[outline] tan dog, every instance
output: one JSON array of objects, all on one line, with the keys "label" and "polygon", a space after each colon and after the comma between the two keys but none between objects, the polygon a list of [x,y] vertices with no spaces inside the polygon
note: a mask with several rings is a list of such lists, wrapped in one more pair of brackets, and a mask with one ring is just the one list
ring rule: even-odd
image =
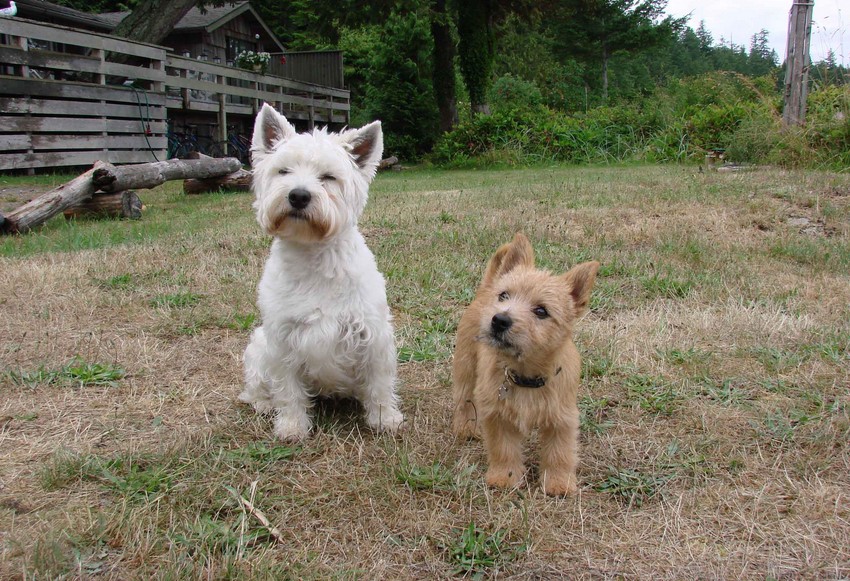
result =
[{"label": "tan dog", "polygon": [[577,395],[580,378],[580,358],[572,337],[574,324],[586,311],[600,264],[594,261],[580,264],[561,276],[535,269],[533,249],[525,236],[518,232],[511,243],[501,246],[490,260],[475,298],[464,314],[459,324],[453,365],[454,399],[453,432],[461,438],[482,435],[488,458],[487,484],[498,487],[514,487],[521,483],[525,473],[522,449],[524,439],[533,428],[540,428],[540,475],[544,492],[553,495],[564,495],[576,492],[577,439],[579,430]]}]

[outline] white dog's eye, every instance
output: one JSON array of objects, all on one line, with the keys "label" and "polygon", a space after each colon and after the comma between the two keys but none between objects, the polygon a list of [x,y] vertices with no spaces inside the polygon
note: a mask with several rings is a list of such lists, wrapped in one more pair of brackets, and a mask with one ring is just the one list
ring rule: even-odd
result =
[{"label": "white dog's eye", "polygon": [[320,177],[321,181],[335,181],[336,177],[334,175],[330,174],[325,174]]},{"label": "white dog's eye", "polygon": [[290,170],[285,168],[284,169],[280,169],[279,172],[280,175],[288,175],[290,172]]},{"label": "white dog's eye", "polygon": [[540,319],[544,319],[549,317],[549,314],[547,310],[544,306],[537,306],[533,309],[533,313]]},{"label": "white dog's eye", "polygon": [[498,298],[499,302],[502,302],[508,299],[509,297],[509,295],[505,290],[498,295]]}]

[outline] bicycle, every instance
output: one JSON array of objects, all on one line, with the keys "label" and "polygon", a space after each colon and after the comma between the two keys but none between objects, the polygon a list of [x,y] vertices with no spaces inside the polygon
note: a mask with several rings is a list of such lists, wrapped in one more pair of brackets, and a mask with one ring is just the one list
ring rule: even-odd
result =
[{"label": "bicycle", "polygon": [[244,165],[250,164],[250,157],[251,141],[246,137],[236,132],[234,128],[229,128],[227,140],[214,144],[222,153],[228,157],[235,157]]},{"label": "bicycle", "polygon": [[167,155],[167,159],[178,158],[182,159],[187,157],[189,153],[196,151],[202,154],[214,157],[222,157],[223,154],[217,144],[208,138],[198,136],[188,127],[186,132],[179,132],[169,129],[167,136],[168,142]]}]

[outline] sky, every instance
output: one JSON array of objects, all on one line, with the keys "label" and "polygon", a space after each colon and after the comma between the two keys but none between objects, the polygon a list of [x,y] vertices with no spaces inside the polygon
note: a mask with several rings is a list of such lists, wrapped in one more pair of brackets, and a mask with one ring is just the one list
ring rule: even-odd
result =
[{"label": "sky", "polygon": [[[666,13],[675,17],[691,14],[688,25],[696,31],[701,20],[705,21],[706,28],[711,32],[715,45],[719,44],[722,37],[726,42],[744,46],[749,49],[751,38],[763,28],[769,31],[769,43],[778,55],[780,63],[785,60],[789,13],[794,0],[668,0]],[[828,50],[832,49],[839,64],[850,66],[850,3],[846,0],[814,0],[812,34],[810,48],[812,62],[824,59]]]}]

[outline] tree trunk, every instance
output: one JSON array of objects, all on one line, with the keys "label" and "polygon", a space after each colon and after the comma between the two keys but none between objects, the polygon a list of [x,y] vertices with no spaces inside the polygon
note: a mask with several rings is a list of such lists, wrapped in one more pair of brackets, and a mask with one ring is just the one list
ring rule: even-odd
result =
[{"label": "tree trunk", "polygon": [[135,191],[129,190],[108,194],[95,194],[81,204],[65,210],[64,215],[66,219],[85,218],[115,218],[140,219],[142,215],[142,203]]},{"label": "tree trunk", "polygon": [[199,194],[212,191],[222,190],[246,191],[250,190],[252,181],[252,172],[240,168],[238,171],[224,176],[214,178],[202,179],[186,179],[183,183],[183,190],[185,194],[190,195]]},{"label": "tree trunk", "polygon": [[186,160],[174,159],[166,161],[123,166],[114,166],[110,164],[106,164],[94,170],[92,181],[96,187],[107,192],[114,192],[130,189],[143,189],[152,188],[170,180],[195,178],[202,179],[222,176],[235,172],[243,166],[237,158],[205,158],[196,160]]},{"label": "tree trunk", "polygon": [[465,0],[457,3],[457,28],[459,36],[459,60],[461,72],[469,94],[472,113],[489,113],[487,102],[487,92],[490,87],[493,58],[493,40],[491,8],[489,0]]},{"label": "tree trunk", "polygon": [[433,4],[433,12],[431,22],[431,30],[434,41],[433,62],[434,60],[433,81],[435,96],[439,111],[439,128],[441,132],[450,132],[458,122],[458,115],[456,97],[456,91],[455,68],[454,64],[455,50],[451,33],[450,18],[446,10],[446,0],[435,0]]},{"label": "tree trunk", "polygon": [[169,180],[193,178],[210,178],[230,174],[241,168],[241,162],[235,158],[205,158],[196,160],[174,160],[117,167],[109,163],[98,161],[93,168],[69,182],[33,200],[2,217],[0,233],[24,233],[41,224],[60,212],[83,203],[99,190],[112,193],[132,189],[156,187]]},{"label": "tree trunk", "polygon": [[198,0],[142,0],[130,14],[113,30],[112,34],[132,40],[154,44],[159,44],[165,39],[175,26],[196,4]]},{"label": "tree trunk", "polygon": [[101,167],[102,162],[97,162],[93,168],[69,182],[34,199],[6,215],[3,221],[2,233],[25,233],[46,221],[56,214],[68,208],[78,205],[91,197],[97,189],[91,180],[95,171]]},{"label": "tree trunk", "polygon": [[602,61],[602,99],[603,103],[607,103],[608,99],[608,72],[609,54],[607,48],[603,48]]}]

